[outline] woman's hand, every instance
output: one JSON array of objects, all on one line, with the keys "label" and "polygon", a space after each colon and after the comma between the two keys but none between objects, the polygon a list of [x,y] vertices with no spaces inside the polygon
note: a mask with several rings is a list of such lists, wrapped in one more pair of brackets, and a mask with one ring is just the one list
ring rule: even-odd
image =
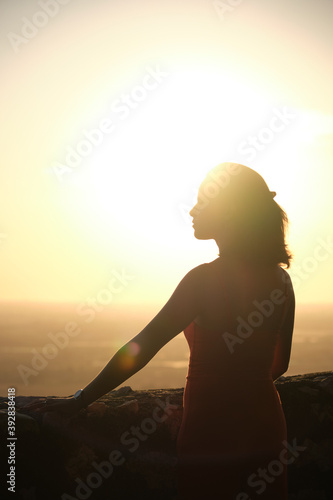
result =
[{"label": "woman's hand", "polygon": [[64,416],[70,417],[78,412],[82,409],[82,405],[80,401],[71,397],[67,398],[58,398],[41,400],[28,404],[21,409],[32,411],[39,413],[43,413],[56,412],[61,414]]}]

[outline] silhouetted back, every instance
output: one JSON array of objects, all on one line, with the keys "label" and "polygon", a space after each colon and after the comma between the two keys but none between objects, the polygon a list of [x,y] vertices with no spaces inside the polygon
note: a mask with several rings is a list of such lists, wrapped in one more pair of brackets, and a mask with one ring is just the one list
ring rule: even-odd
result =
[{"label": "silhouetted back", "polygon": [[[184,394],[184,414],[177,445],[180,462],[180,484],[181,498],[210,498],[237,499],[238,494],[245,492],[253,499],[260,490],[259,499],[282,500],[287,499],[286,467],[263,491],[248,482],[259,468],[278,458],[286,439],[286,426],[280,400],[272,379],[272,366],[281,326],[292,297],[292,288],[287,273],[277,266],[269,270],[260,271],[241,269],[234,273],[219,260],[207,265],[207,281],[204,285],[207,301],[201,317],[195,319],[184,331],[190,350],[190,359]],[[218,490],[221,496],[214,496]]]}]

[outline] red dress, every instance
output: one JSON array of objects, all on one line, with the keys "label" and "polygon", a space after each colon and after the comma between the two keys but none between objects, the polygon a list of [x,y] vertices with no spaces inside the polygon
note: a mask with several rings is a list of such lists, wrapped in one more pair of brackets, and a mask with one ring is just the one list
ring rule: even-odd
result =
[{"label": "red dress", "polygon": [[[184,331],[190,350],[190,357],[183,402],[183,418],[177,441],[178,461],[179,498],[209,500],[217,499],[228,500],[287,500],[286,442],[287,438],[286,422],[278,393],[272,379],[271,370],[279,329],[267,331],[267,321],[263,320],[262,325],[247,329],[247,334],[237,343],[232,344],[226,339],[225,332],[236,334],[236,330],[222,330],[216,331],[204,328],[193,321]],[[280,308],[281,325],[288,305],[288,286],[285,292],[287,299]],[[258,313],[256,319],[261,319]]]}]

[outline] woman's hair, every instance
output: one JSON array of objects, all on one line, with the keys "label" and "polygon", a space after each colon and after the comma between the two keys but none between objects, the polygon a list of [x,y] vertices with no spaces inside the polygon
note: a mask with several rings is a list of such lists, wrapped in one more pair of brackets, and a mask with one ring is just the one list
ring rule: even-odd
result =
[{"label": "woman's hair", "polygon": [[221,202],[221,209],[229,209],[230,215],[229,226],[232,230],[233,239],[231,250],[246,259],[263,263],[284,265],[289,268],[292,257],[285,240],[288,226],[288,218],[286,213],[274,199],[276,192],[271,192],[263,178],[255,171],[243,165],[232,163],[222,163],[208,173],[206,181],[216,182],[220,188],[217,196]]}]

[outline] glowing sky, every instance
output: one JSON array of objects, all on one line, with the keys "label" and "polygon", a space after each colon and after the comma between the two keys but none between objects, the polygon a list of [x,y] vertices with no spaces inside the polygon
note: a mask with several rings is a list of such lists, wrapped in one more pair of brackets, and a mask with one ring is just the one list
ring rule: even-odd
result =
[{"label": "glowing sky", "polygon": [[290,219],[290,245],[295,257],[293,268],[298,302],[333,302],[333,289],[329,279],[333,272],[332,213],[333,101],[331,97],[333,40],[331,26],[333,3],[325,0],[268,2],[263,0],[244,1],[233,7],[229,3],[203,0],[52,1],[8,0],[1,2],[1,130],[2,158],[0,174],[0,226],[1,300],[81,301],[107,287],[114,272],[124,270],[133,278],[117,297],[117,302],[164,303],[184,274],[194,266],[217,258],[215,242],[196,241],[186,211],[192,207],[199,184],[210,169],[224,161],[237,161],[257,170],[277,194],[276,201],[286,209]]}]

